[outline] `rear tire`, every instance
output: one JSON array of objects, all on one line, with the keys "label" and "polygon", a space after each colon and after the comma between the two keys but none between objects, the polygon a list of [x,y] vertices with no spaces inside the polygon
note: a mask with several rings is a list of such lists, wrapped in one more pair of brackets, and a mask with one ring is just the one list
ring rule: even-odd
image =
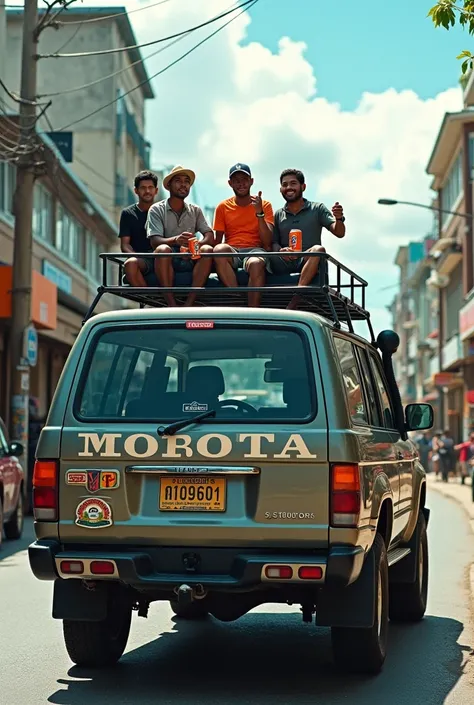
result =
[{"label": "rear tire", "polygon": [[339,669],[349,673],[370,674],[375,675],[381,671],[386,657],[388,632],[388,615],[389,593],[388,570],[387,556],[385,544],[381,535],[377,534],[372,548],[375,558],[375,593],[376,603],[374,607],[375,617],[373,626],[369,628],[358,628],[332,627],[331,633],[334,661]]},{"label": "rear tire", "polygon": [[199,601],[194,601],[185,607],[179,607],[178,601],[171,600],[170,605],[172,610],[177,617],[184,620],[195,621],[206,619],[210,613],[201,605]]},{"label": "rear tire", "polygon": [[120,599],[120,594],[115,593],[109,603],[109,608],[107,618],[101,621],[85,621],[63,620],[63,632],[66,649],[71,660],[78,666],[94,668],[101,668],[115,665],[121,657],[126,647],[130,631],[131,623],[132,606]]},{"label": "rear tire", "polygon": [[416,568],[416,578],[414,583],[394,583],[390,584],[389,613],[390,620],[394,622],[418,622],[424,617],[427,603],[429,564],[428,555],[428,545],[425,516],[420,512],[417,523],[416,532],[418,546],[416,547],[418,558]]},{"label": "rear tire", "polygon": [[12,516],[5,525],[5,535],[8,540],[16,540],[21,538],[23,532],[24,520],[24,507],[23,486],[20,489],[17,506]]}]

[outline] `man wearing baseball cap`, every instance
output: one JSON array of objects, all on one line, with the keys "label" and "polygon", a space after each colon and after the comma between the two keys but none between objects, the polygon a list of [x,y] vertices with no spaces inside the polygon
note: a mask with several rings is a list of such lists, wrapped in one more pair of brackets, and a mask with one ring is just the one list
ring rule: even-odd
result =
[{"label": "man wearing baseball cap", "polygon": [[[261,287],[265,286],[266,260],[257,255],[272,249],[273,211],[270,202],[262,200],[262,192],[255,196],[250,196],[250,190],[254,182],[249,166],[239,162],[230,168],[228,183],[234,192],[234,196],[220,203],[215,210],[214,227],[216,234],[214,252],[227,252],[233,256],[214,258],[216,270],[221,281],[226,287],[238,287],[236,270],[240,267],[247,271],[249,278],[249,286]],[[248,296],[249,306],[256,307],[260,305],[260,293],[251,291]]]},{"label": "man wearing baseball cap", "polygon": [[[184,203],[195,180],[195,172],[177,165],[163,180],[163,187],[170,192],[170,197],[151,206],[147,221],[147,234],[155,253],[164,253],[179,252],[181,246],[187,246],[189,240],[198,232],[204,237],[199,244],[200,252],[213,252],[214,234],[211,227],[207,222],[200,207],[196,205]],[[192,271],[192,287],[203,287],[208,279],[212,266],[213,259],[209,257],[193,260],[189,257],[156,257],[155,262],[155,273],[162,287],[173,287],[175,272]],[[196,294],[190,292],[184,305],[190,306],[195,302]],[[174,295],[169,293],[164,295],[170,306],[176,306]]]}]

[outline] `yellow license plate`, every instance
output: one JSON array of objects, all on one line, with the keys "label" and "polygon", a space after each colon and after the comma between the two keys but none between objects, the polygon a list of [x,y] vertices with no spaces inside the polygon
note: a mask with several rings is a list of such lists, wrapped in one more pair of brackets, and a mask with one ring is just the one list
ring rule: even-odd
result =
[{"label": "yellow license plate", "polygon": [[159,510],[164,511],[173,511],[224,512],[226,508],[226,478],[193,476],[195,477],[162,477],[160,483]]}]

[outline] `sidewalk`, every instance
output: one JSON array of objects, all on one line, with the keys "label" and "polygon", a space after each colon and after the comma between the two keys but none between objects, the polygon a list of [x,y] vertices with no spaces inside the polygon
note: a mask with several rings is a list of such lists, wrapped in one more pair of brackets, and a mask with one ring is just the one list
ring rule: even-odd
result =
[{"label": "sidewalk", "polygon": [[463,507],[469,518],[471,528],[474,533],[474,503],[472,500],[472,491],[470,478],[466,478],[465,485],[461,485],[459,478],[450,478],[449,482],[445,483],[440,480],[436,480],[434,474],[430,473],[427,476],[427,486],[428,490],[433,490],[453,499]]},{"label": "sidewalk", "polygon": [[[446,497],[450,498],[457,502],[464,510],[467,514],[472,532],[474,533],[474,503],[472,499],[471,479],[466,478],[465,485],[461,485],[459,478],[451,478],[448,483],[436,480],[434,474],[430,473],[427,476],[427,488],[428,492],[432,490],[438,492]],[[474,600],[474,562],[470,569],[470,574],[471,594]]]}]

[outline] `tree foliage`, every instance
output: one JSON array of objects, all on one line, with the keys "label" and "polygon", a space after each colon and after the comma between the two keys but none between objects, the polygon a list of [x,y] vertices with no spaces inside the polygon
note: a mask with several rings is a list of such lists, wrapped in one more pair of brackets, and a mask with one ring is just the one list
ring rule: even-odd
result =
[{"label": "tree foliage", "polygon": [[[474,35],[474,0],[439,0],[430,10],[428,14],[436,27],[443,27],[448,30],[458,24],[468,30],[469,34]],[[474,54],[467,50],[463,50],[457,57],[462,63],[462,73],[464,74],[474,66]]]}]

